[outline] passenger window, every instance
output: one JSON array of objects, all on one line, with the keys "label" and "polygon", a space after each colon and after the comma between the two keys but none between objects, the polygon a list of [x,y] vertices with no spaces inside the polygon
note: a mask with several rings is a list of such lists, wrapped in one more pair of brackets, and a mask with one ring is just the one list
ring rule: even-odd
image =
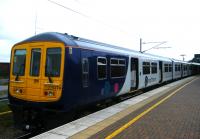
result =
[{"label": "passenger window", "polygon": [[164,64],[165,73],[166,72],[170,71],[169,70],[168,64]]},{"label": "passenger window", "polygon": [[97,78],[100,80],[106,79],[107,77],[107,59],[103,57],[98,57],[97,60]]},{"label": "passenger window", "polygon": [[123,78],[125,76],[126,70],[126,63],[125,59],[121,59],[111,58],[110,63],[110,70],[111,78]]},{"label": "passenger window", "polygon": [[151,70],[152,74],[156,74],[157,72],[157,63],[151,63]]},{"label": "passenger window", "polygon": [[176,73],[178,70],[178,66],[179,65],[175,64],[175,69]]},{"label": "passenger window", "polygon": [[172,70],[172,64],[169,64],[169,72],[173,71]]},{"label": "passenger window", "polygon": [[118,59],[111,59],[111,64],[114,65],[118,65]]},{"label": "passenger window", "polygon": [[125,60],[121,59],[119,59],[119,65],[125,65]]},{"label": "passenger window", "polygon": [[25,72],[25,68],[26,58],[26,50],[15,50],[13,62],[14,63],[13,66],[13,75],[15,75],[24,76]]},{"label": "passenger window", "polygon": [[185,66],[185,72],[187,69],[186,64]]},{"label": "passenger window", "polygon": [[178,65],[178,71],[181,71],[181,65]]},{"label": "passenger window", "polygon": [[82,58],[82,79],[83,87],[88,87],[89,85],[89,63],[88,58]]},{"label": "passenger window", "polygon": [[30,72],[30,76],[39,76],[40,69],[40,65],[41,53],[41,49],[39,48],[35,48],[37,49],[32,49],[31,54],[31,59]]},{"label": "passenger window", "polygon": [[58,77],[60,76],[61,60],[61,48],[48,48],[46,54],[46,63],[45,74],[46,78],[48,76],[54,77]]},{"label": "passenger window", "polygon": [[146,74],[150,74],[150,63],[148,62],[143,62],[143,74],[145,75]]}]

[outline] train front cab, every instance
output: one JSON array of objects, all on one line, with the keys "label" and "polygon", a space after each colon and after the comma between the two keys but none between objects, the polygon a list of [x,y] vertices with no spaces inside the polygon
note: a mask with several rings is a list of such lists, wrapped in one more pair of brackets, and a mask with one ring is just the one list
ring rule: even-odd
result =
[{"label": "train front cab", "polygon": [[[9,104],[13,112],[15,122],[21,119],[24,119],[24,112],[25,110],[29,110],[33,105],[31,104],[38,104],[37,107],[40,107],[43,102],[48,103],[59,101],[62,95],[64,65],[65,49],[63,43],[49,42],[36,42],[34,43],[29,43],[21,44],[17,45],[12,48],[11,59],[10,81],[9,88]],[[22,118],[19,115],[23,116]]]}]

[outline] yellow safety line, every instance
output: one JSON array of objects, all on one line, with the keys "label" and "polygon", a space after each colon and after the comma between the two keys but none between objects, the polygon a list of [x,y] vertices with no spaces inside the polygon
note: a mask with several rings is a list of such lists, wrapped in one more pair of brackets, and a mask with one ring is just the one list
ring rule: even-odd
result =
[{"label": "yellow safety line", "polygon": [[0,113],[0,116],[11,113],[13,111],[8,111]]},{"label": "yellow safety line", "polygon": [[198,78],[196,78],[194,79],[181,87],[176,90],[161,100],[149,108],[145,110],[145,111],[140,114],[124,125],[118,129],[113,132],[104,139],[111,139],[119,134],[134,123],[148,113],[162,103],[172,96],[179,91],[192,82]]}]

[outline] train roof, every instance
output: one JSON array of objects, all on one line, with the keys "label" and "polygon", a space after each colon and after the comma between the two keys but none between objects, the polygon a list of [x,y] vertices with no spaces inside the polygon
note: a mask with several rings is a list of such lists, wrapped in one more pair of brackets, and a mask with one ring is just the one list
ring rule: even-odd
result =
[{"label": "train roof", "polygon": [[48,32],[46,33],[42,33],[29,38],[16,44],[16,45],[19,44],[32,42],[45,41],[49,41],[62,42],[67,46],[76,46],[85,48],[89,49],[105,51],[109,52],[113,52],[125,55],[129,55],[138,57],[146,59],[159,60],[166,61],[170,61],[168,62],[174,61],[171,59],[166,57],[158,56],[146,53],[142,53],[128,48],[125,48],[117,46],[104,43],[91,40],[79,37],[78,37],[71,35],[66,34],[68,33],[61,34],[63,33],[52,32]]},{"label": "train roof", "polygon": [[198,66],[200,66],[200,63],[192,62],[190,62],[190,64]]},{"label": "train roof", "polygon": [[16,44],[16,45],[24,43],[36,42],[47,41],[62,42],[66,45],[71,46],[77,46],[77,44],[73,41],[72,37],[71,37],[67,34],[63,34],[55,32],[46,32],[48,33],[44,33],[38,34],[34,36],[24,40]]},{"label": "train roof", "polygon": [[180,60],[174,59],[172,57],[173,62],[178,63],[180,63],[185,64],[190,62]]}]

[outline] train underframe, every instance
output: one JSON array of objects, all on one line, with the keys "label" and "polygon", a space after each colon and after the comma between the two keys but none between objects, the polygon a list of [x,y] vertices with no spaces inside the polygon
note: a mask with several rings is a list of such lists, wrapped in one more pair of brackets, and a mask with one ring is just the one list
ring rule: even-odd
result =
[{"label": "train underframe", "polygon": [[66,112],[57,110],[42,108],[34,108],[34,107],[9,104],[9,106],[11,109],[13,113],[14,124],[16,128],[24,130],[30,132],[35,132],[39,131],[48,130],[54,128],[70,121],[74,116],[75,112]]}]

